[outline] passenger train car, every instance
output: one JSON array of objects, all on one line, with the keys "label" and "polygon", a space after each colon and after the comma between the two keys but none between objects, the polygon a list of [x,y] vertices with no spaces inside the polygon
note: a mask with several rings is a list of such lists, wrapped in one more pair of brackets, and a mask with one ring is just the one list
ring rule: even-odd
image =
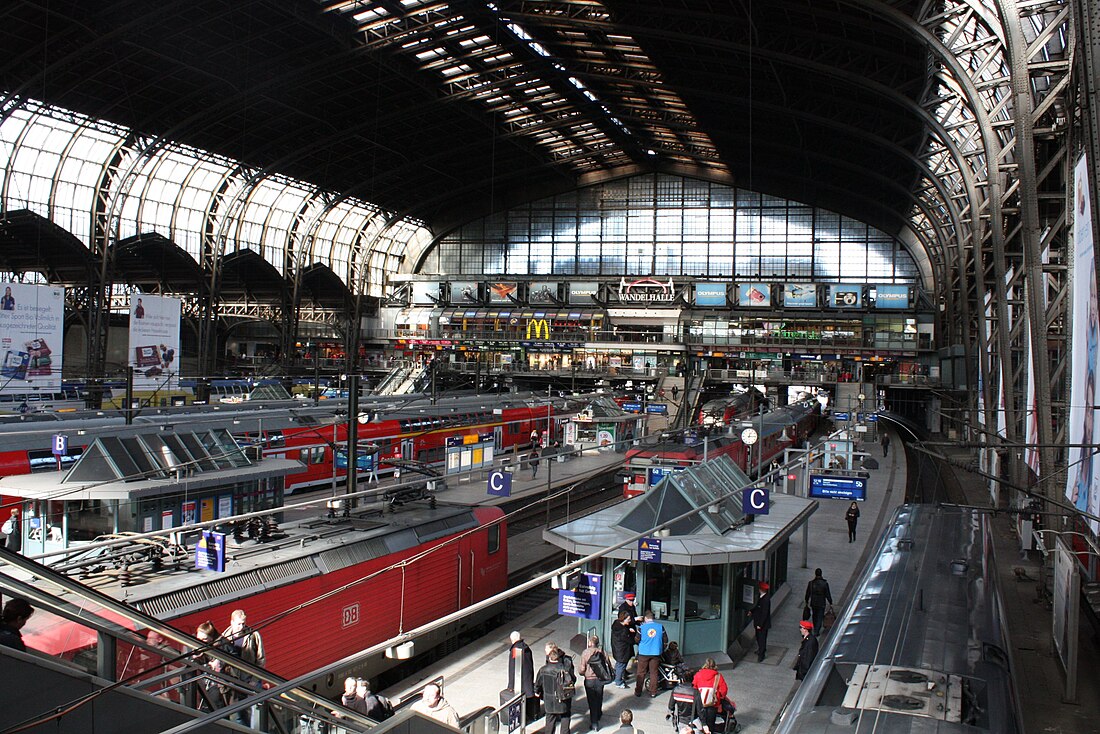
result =
[{"label": "passenger train car", "polygon": [[695,423],[700,426],[729,425],[741,419],[754,415],[763,401],[762,397],[757,390],[751,390],[729,396],[705,401],[698,411]]},{"label": "passenger train car", "polygon": [[799,446],[815,429],[819,415],[819,402],[807,401],[782,407],[752,419],[745,418],[757,435],[755,443],[748,445],[743,440],[743,430],[740,426],[725,430],[702,429],[667,438],[656,445],[633,448],[626,453],[626,466],[629,478],[624,488],[624,494],[627,498],[636,496],[660,482],[668,472],[687,467],[718,456],[730,456],[738,467],[750,475],[756,475],[768,466],[774,458],[781,457],[784,449]]},{"label": "passenger train car", "polygon": [[780,734],[919,733],[979,733],[1014,734],[1022,731],[1022,718],[1015,686],[987,516],[974,510],[923,505],[903,505],[897,510],[859,582],[855,595],[823,642],[817,659],[783,714],[777,730]]},{"label": "passenger train car", "polygon": [[[287,522],[265,541],[227,539],[226,571],[197,570],[192,560],[182,564],[140,562],[127,564],[125,571],[76,556],[53,566],[80,578],[84,583],[193,635],[201,623],[211,621],[220,631],[228,627],[232,610],[245,609],[250,625],[260,630],[264,641],[267,669],[286,678],[296,677],[502,592],[508,586],[507,534],[502,511],[492,507],[469,507],[417,502],[392,513],[357,515],[347,518],[314,518]],[[98,656],[96,635],[85,626],[40,613],[22,630],[28,647],[59,656],[94,672]],[[418,656],[445,642],[457,642],[478,633],[504,610],[500,604],[415,640]],[[372,677],[399,663],[380,656],[342,673]],[[117,651],[120,678],[139,672],[129,649]],[[318,681],[318,690],[337,695],[343,683],[342,675]]]}]

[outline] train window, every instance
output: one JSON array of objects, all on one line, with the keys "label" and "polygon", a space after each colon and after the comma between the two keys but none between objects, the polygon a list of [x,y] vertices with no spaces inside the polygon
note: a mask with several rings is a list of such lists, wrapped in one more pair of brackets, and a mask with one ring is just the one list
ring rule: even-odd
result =
[{"label": "train window", "polygon": [[496,554],[500,549],[500,524],[488,527],[488,554]]},{"label": "train window", "polygon": [[266,446],[269,448],[280,448],[285,447],[286,443],[285,436],[281,430],[276,430],[266,432]]},{"label": "train window", "polygon": [[[49,451],[28,451],[28,456],[31,473],[36,473],[54,471],[58,471],[58,465],[57,458]],[[85,450],[81,447],[75,447],[70,449],[68,454],[61,457],[61,469],[67,469],[78,460]]]},{"label": "train window", "polygon": [[311,447],[303,449],[299,451],[299,461],[307,465],[323,463],[325,455],[325,449],[322,445],[321,447]]}]

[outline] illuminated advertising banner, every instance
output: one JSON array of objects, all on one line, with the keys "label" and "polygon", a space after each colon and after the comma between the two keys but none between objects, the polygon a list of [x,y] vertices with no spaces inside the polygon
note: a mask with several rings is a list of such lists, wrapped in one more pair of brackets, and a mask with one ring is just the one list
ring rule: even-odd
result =
[{"label": "illuminated advertising banner", "polygon": [[478,302],[478,284],[475,282],[452,282],[450,285],[450,303],[458,305],[476,303]]},{"label": "illuminated advertising banner", "polygon": [[440,284],[437,282],[413,282],[411,285],[411,302],[414,304],[438,304],[440,297]]},{"label": "illuminated advertising banner", "polygon": [[130,299],[129,348],[129,364],[133,368],[135,389],[141,390],[178,389],[180,350],[180,323],[182,302],[178,299],[145,294],[133,294]]},{"label": "illuminated advertising banner", "polygon": [[875,288],[875,308],[880,309],[908,309],[910,305],[909,287],[904,285],[880,285]]},{"label": "illuminated advertising banner", "polygon": [[698,306],[710,306],[725,307],[727,304],[727,286],[723,283],[695,283],[695,304]]},{"label": "illuminated advertising banner", "polygon": [[535,282],[530,284],[528,291],[528,303],[535,305],[544,304],[548,305],[556,303],[559,296],[559,283],[555,282]]},{"label": "illuminated advertising banner", "polygon": [[30,390],[55,390],[60,388],[61,381],[63,324],[64,320],[64,288],[4,282],[0,286],[0,355],[0,393],[24,393]]},{"label": "illuminated advertising banner", "polygon": [[[1092,220],[1087,161],[1083,154],[1075,168],[1073,241],[1074,245],[1072,323],[1072,374],[1069,419],[1067,497],[1080,510],[1095,513],[1100,507],[1100,494],[1096,488],[1095,452],[1092,446],[1098,439],[1095,427],[1097,352],[1100,333],[1095,265],[1095,245]],[[1090,521],[1093,531],[1100,532],[1096,523]]]},{"label": "illuminated advertising banner", "polygon": [[759,307],[766,308],[771,306],[771,285],[764,283],[746,283],[738,286],[738,305],[742,307]]},{"label": "illuminated advertising banner", "polygon": [[829,285],[829,296],[828,305],[837,308],[854,308],[862,305],[862,286],[858,285],[839,284]]},{"label": "illuminated advertising banner", "polygon": [[788,283],[784,285],[782,296],[782,306],[790,308],[813,308],[818,306],[817,297],[817,288],[816,284],[806,283]]},{"label": "illuminated advertising banner", "polygon": [[572,304],[586,304],[591,305],[599,290],[599,284],[595,282],[573,282],[569,284],[569,302]]},{"label": "illuminated advertising banner", "polygon": [[513,302],[511,297],[515,295],[518,289],[518,284],[515,282],[497,282],[489,284],[488,289],[490,303],[509,303]]}]

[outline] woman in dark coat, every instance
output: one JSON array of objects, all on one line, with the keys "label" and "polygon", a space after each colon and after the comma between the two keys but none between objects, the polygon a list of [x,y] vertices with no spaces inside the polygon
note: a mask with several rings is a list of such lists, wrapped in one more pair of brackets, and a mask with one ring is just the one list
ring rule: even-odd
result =
[{"label": "woman in dark coat", "polygon": [[612,623],[611,632],[611,646],[612,654],[615,659],[615,676],[612,683],[620,688],[626,688],[624,677],[628,662],[634,654],[635,634],[629,612],[621,611],[617,620]]},{"label": "woman in dark coat", "polygon": [[812,622],[804,620],[800,622],[800,630],[802,635],[802,639],[795,665],[796,675],[796,680],[803,680],[808,672],[818,653],[819,647],[817,639],[813,633],[813,626]]},{"label": "woman in dark coat", "polygon": [[845,517],[848,527],[849,542],[854,542],[855,540],[856,527],[860,516],[860,511],[858,507],[857,502],[853,501],[846,512]]}]

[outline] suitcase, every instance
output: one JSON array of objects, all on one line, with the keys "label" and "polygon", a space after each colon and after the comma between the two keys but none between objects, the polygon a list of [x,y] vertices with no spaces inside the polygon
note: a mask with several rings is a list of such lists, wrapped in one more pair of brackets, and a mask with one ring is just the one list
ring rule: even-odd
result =
[{"label": "suitcase", "polygon": [[517,695],[514,689],[509,688],[505,688],[500,691],[499,696],[499,705],[502,706]]}]

